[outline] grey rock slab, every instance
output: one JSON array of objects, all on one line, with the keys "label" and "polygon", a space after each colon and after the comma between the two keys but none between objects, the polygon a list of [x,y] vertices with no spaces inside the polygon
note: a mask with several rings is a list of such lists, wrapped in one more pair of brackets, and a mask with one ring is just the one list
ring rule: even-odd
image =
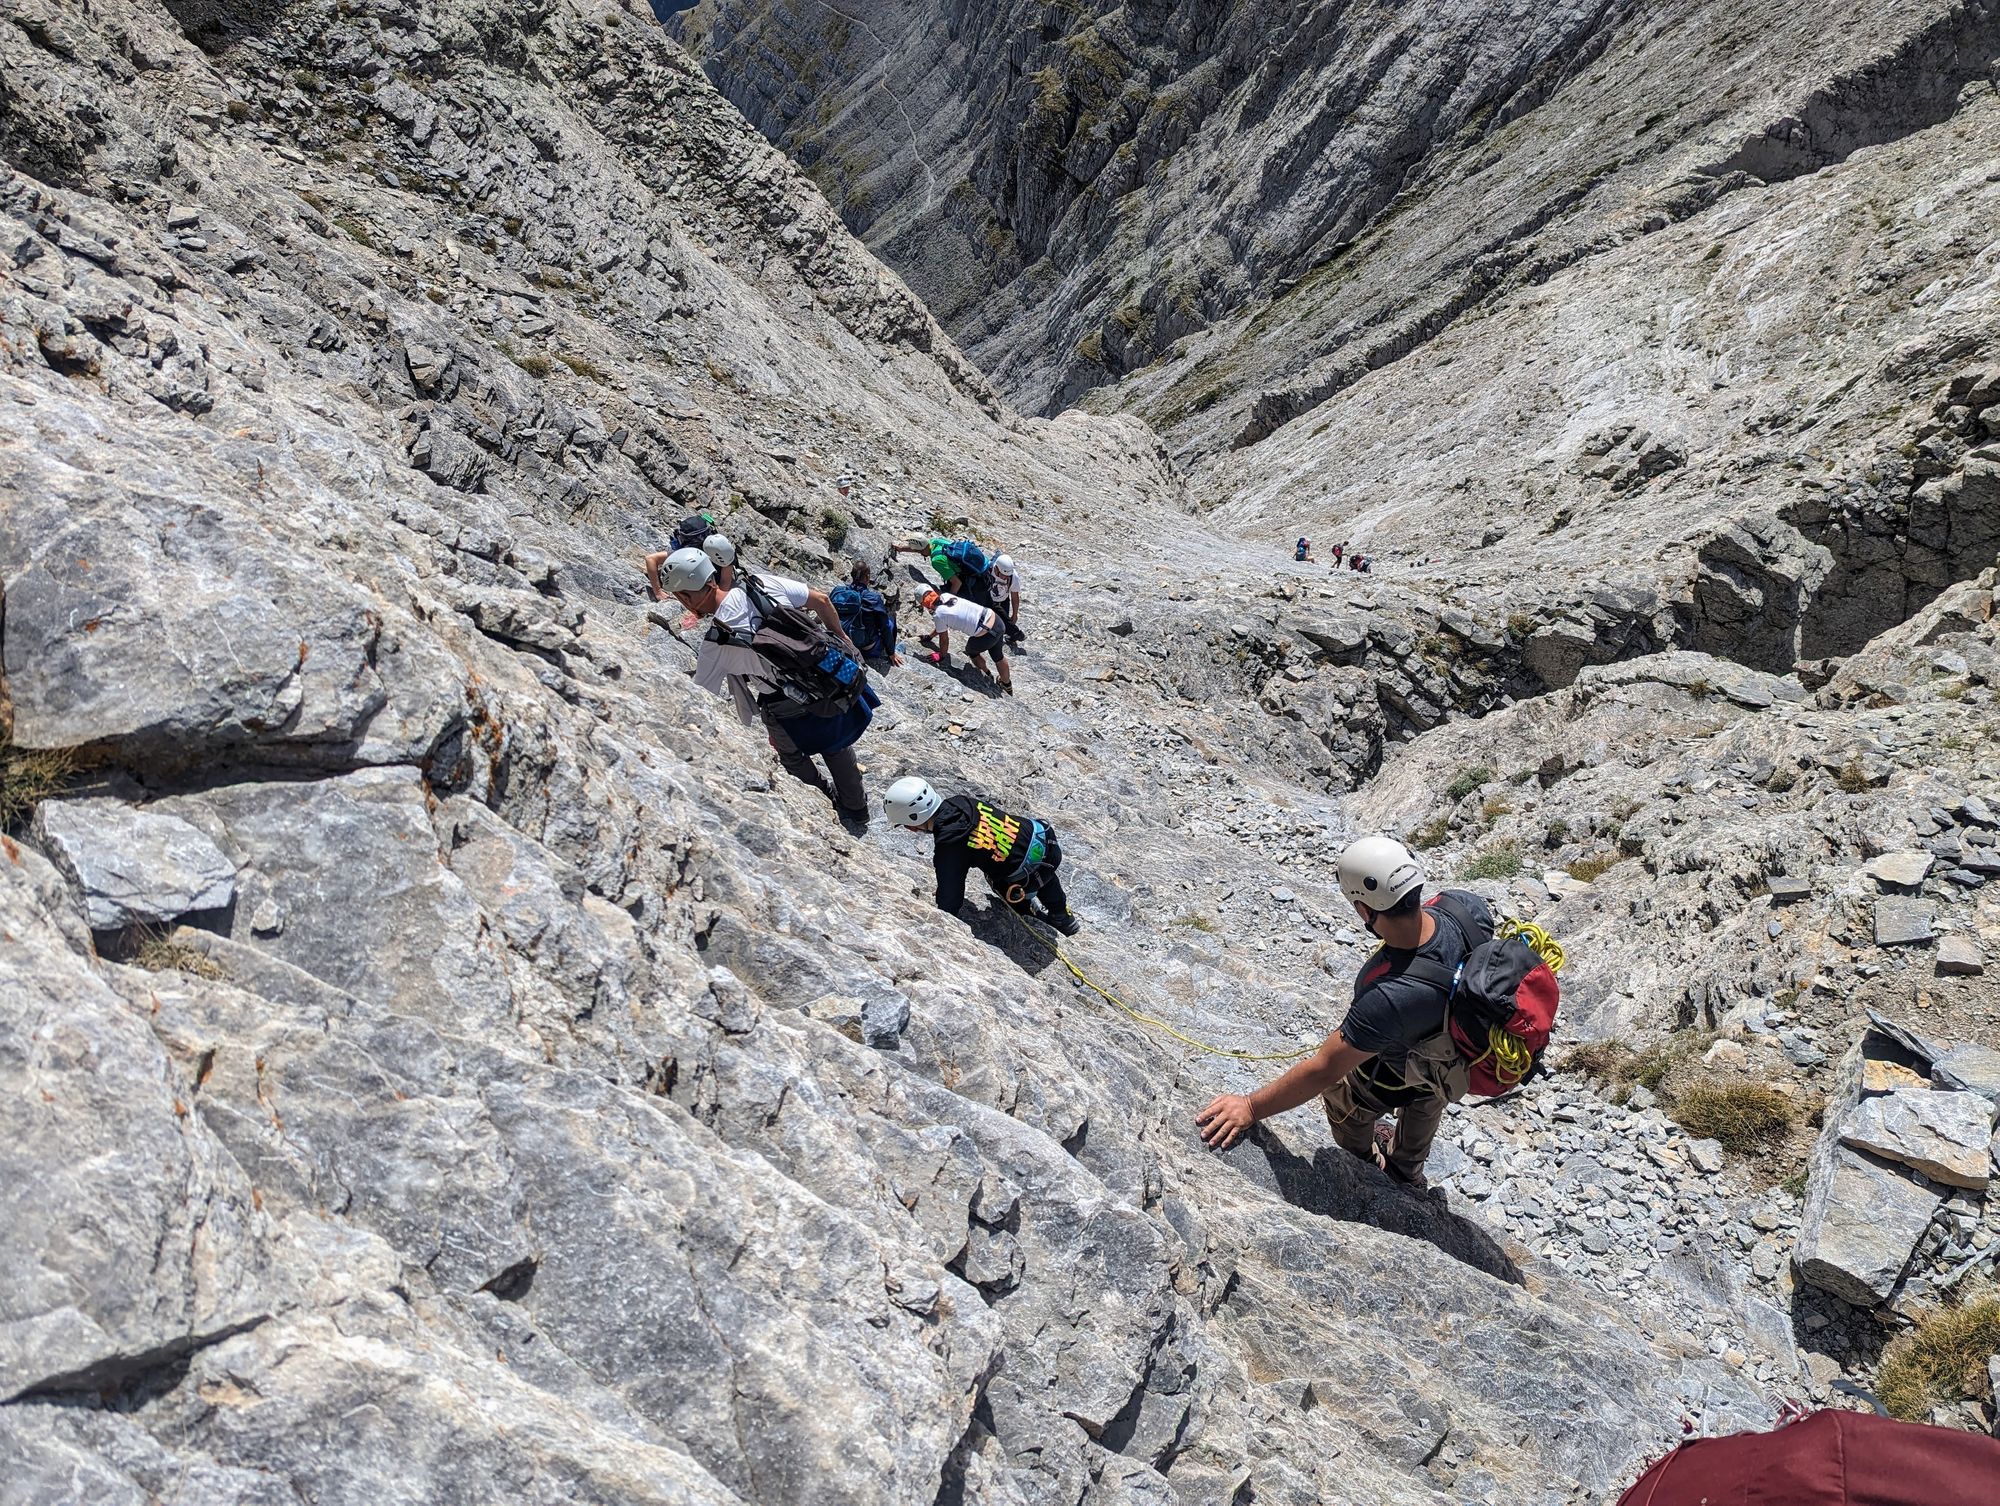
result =
[{"label": "grey rock slab", "polygon": [[1930,941],[1934,934],[1934,909],[1929,903],[1913,899],[1884,896],[1874,902],[1874,939],[1878,946],[1906,945]]},{"label": "grey rock slab", "polygon": [[1932,1080],[1941,1086],[1978,1094],[2000,1109],[2000,1050],[1977,1043],[1966,1043],[1952,1046],[1936,1055],[1932,1063]]},{"label": "grey rock slab", "polygon": [[1817,1154],[1811,1169],[1801,1231],[1792,1257],[1798,1279],[1858,1306],[1870,1307],[1890,1297],[1940,1202],[1939,1195],[1843,1146],[1835,1146],[1829,1156]]},{"label": "grey rock slab", "polygon": [[187,822],[108,798],[44,802],[36,811],[35,828],[38,841],[80,892],[89,925],[97,931],[170,922],[188,914],[224,909],[235,895],[235,867],[208,837]]},{"label": "grey rock slab", "polygon": [[1910,1166],[1942,1184],[1984,1190],[1988,1180],[1987,1149],[1993,1128],[1994,1106],[1976,1093],[1904,1088],[1864,1099],[1845,1116],[1840,1127],[1841,1143]]},{"label": "grey rock slab", "polygon": [[[512,1021],[516,1009],[504,962],[479,907],[464,883],[444,864],[417,769],[388,768],[299,783],[241,783],[159,803],[160,808],[203,828],[239,865],[239,902],[232,934],[363,1000],[461,1031],[502,1028]],[[286,918],[281,932],[262,935],[251,919],[269,899]]]},{"label": "grey rock slab", "polygon": [[[286,557],[249,517],[202,494],[200,477],[170,473],[164,463],[139,459],[113,476],[75,471],[36,451],[17,447],[0,452],[0,487],[12,500],[0,516],[0,574],[7,582],[7,630],[1,647],[19,744],[35,748],[103,744],[167,762],[188,762],[211,750],[258,744],[280,747],[352,743],[388,698],[372,660],[382,618],[356,590]],[[217,479],[213,494],[228,495],[229,484]]]},{"label": "grey rock slab", "polygon": [[0,1040],[0,1167],[6,1210],[0,1225],[0,1401],[32,1393],[86,1393],[132,1381],[189,1350],[270,1318],[292,1295],[270,1251],[268,1218],[258,1209],[250,1180],[217,1138],[185,1111],[187,1087],[148,1025],[148,1014],[109,988],[89,961],[66,943],[20,862],[0,861]]},{"label": "grey rock slab", "polygon": [[1914,888],[1921,884],[1936,860],[1932,854],[1919,850],[1899,850],[1881,854],[1868,864],[1867,871],[1880,885],[1893,888]]},{"label": "grey rock slab", "polygon": [[1940,974],[1963,976],[1978,976],[1985,972],[1985,962],[1980,946],[1975,940],[1964,936],[1947,936],[1940,941],[1936,953],[1935,967]]}]

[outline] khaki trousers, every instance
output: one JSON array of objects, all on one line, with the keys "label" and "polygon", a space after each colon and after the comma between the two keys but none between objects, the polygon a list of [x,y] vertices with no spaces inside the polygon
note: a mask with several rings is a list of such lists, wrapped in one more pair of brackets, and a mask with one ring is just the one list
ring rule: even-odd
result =
[{"label": "khaki trousers", "polygon": [[1391,1172],[1407,1182],[1415,1179],[1424,1165],[1447,1106],[1442,1094],[1428,1092],[1397,1110],[1381,1103],[1352,1074],[1321,1095],[1331,1132],[1338,1145],[1358,1156],[1373,1160],[1375,1124],[1386,1114],[1396,1114],[1395,1144],[1389,1160]]}]

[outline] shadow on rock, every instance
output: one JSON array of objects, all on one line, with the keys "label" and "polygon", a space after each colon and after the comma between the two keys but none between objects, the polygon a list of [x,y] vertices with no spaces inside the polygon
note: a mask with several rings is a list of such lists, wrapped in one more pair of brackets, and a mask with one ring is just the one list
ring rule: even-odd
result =
[{"label": "shadow on rock", "polygon": [[1262,1124],[1222,1157],[1240,1172],[1298,1208],[1333,1219],[1364,1224],[1426,1242],[1455,1259],[1511,1284],[1525,1284],[1518,1266],[1483,1228],[1451,1212],[1440,1199],[1397,1184],[1383,1173],[1337,1147],[1320,1148],[1309,1161],[1293,1152]]},{"label": "shadow on rock", "polygon": [[1028,931],[1025,924],[1003,905],[996,901],[984,908],[970,913],[966,917],[971,930],[976,939],[999,950],[1025,972],[1038,977],[1058,961],[1054,954]]}]

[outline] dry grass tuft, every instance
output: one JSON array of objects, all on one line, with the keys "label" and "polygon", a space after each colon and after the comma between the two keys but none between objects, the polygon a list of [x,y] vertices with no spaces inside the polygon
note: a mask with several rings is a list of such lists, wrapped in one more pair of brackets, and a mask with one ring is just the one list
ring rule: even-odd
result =
[{"label": "dry grass tuft", "polygon": [[132,965],[154,972],[175,972],[207,979],[220,979],[224,971],[215,961],[194,947],[157,932],[148,932],[139,943],[130,959]]},{"label": "dry grass tuft", "polygon": [[1691,1134],[1718,1141],[1726,1150],[1747,1155],[1771,1149],[1783,1141],[1797,1121],[1801,1109],[1790,1097],[1760,1084],[1734,1083],[1691,1087],[1674,1093],[1672,1108],[1674,1119]]},{"label": "dry grass tuft", "polygon": [[0,749],[0,830],[11,828],[31,814],[37,804],[61,792],[76,768],[75,755],[68,749],[33,750],[8,745]]},{"label": "dry grass tuft", "polygon": [[1877,1393],[1890,1415],[1906,1421],[1927,1422],[1933,1404],[1980,1396],[1986,1388],[1986,1361],[2000,1349],[2000,1300],[1987,1299],[1963,1308],[1941,1311],[1926,1318],[1910,1333],[1892,1342],[1885,1353],[1877,1375]]}]

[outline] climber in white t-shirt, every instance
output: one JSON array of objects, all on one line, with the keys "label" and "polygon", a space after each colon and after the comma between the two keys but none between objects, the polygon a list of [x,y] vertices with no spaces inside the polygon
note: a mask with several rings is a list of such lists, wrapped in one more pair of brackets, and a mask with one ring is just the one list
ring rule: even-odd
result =
[{"label": "climber in white t-shirt", "polygon": [[[969,598],[930,589],[923,593],[921,603],[942,633],[959,632],[967,635],[965,650],[969,663],[976,673],[986,677],[987,671],[980,661],[989,656],[993,666],[992,676],[1003,694],[1012,695],[1011,670],[1005,654],[1004,620],[998,612]],[[930,662],[942,666],[948,665],[949,651],[940,649],[927,656]]]}]

